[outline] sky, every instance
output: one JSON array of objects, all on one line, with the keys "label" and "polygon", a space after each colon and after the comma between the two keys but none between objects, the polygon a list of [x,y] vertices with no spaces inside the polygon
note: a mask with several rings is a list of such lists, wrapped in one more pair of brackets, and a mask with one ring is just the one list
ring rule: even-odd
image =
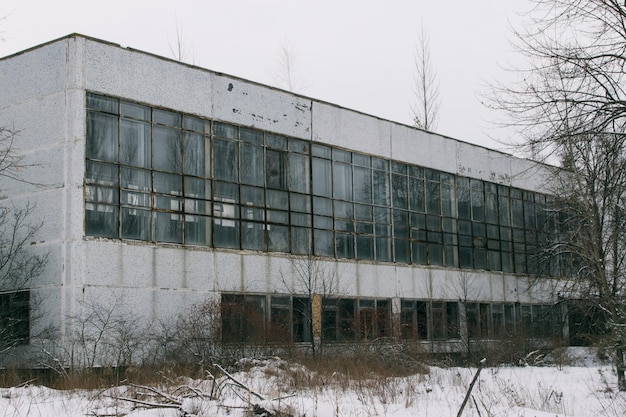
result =
[{"label": "sky", "polygon": [[481,95],[488,92],[490,83],[505,81],[512,75],[503,68],[520,58],[514,54],[511,44],[512,25],[518,26],[524,22],[522,14],[532,6],[529,0],[455,0],[444,2],[428,0],[177,0],[109,0],[105,2],[78,0],[0,0],[0,7],[0,58],[72,33],[78,33],[174,59],[177,40],[181,39],[189,63],[265,84],[277,85],[277,75],[282,72],[281,51],[287,46],[294,63],[293,74],[303,95],[400,123],[412,124],[411,106],[414,102],[415,51],[421,24],[428,35],[432,66],[437,75],[441,100],[435,132],[457,139],[496,149],[507,150],[502,144],[516,140],[511,130],[494,128],[501,117],[481,104]]}]

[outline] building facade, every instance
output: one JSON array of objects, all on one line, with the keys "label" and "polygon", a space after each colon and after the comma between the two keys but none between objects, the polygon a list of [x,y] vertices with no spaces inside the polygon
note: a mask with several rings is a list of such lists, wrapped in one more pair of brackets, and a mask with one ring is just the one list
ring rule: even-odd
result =
[{"label": "building facade", "polygon": [[28,287],[45,317],[41,325],[56,326],[60,340],[69,340],[81,309],[92,300],[112,300],[132,307],[133,315],[149,322],[175,316],[183,308],[210,298],[220,303],[222,341],[307,342],[313,337],[332,343],[390,337],[421,341],[454,349],[460,339],[496,339],[523,330],[533,337],[561,336],[559,310],[553,289],[562,270],[557,261],[545,266],[533,255],[549,222],[544,168],[530,161],[259,84],[83,36],[72,35],[0,60],[0,121],[21,129],[14,144],[32,165],[22,174],[27,182],[4,181],[1,188],[9,204],[32,203],[43,226],[31,250],[50,255],[46,272]]}]

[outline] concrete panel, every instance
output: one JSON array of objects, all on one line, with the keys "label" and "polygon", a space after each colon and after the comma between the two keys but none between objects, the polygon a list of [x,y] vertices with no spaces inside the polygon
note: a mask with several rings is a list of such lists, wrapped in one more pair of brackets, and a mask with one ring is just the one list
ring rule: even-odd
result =
[{"label": "concrete panel", "polygon": [[57,243],[52,244],[45,244],[33,245],[27,248],[27,253],[37,256],[46,257],[47,261],[45,270],[40,276],[36,277],[31,281],[30,288],[49,288],[62,285],[62,279],[64,271],[64,264],[62,254],[62,246]]},{"label": "concrete panel", "polygon": [[515,276],[503,275],[504,296],[503,301],[508,302],[517,302],[519,301],[517,284],[517,280]]},{"label": "concrete panel", "polygon": [[457,141],[446,138],[442,136],[407,126],[391,123],[391,157],[392,159],[439,170],[446,172],[453,172],[454,165],[451,156],[456,155]]},{"label": "concrete panel", "polygon": [[406,296],[409,298],[413,298],[424,299],[432,297],[432,288],[431,273],[430,268],[413,268],[412,274],[414,282],[414,293]]},{"label": "concrete panel", "polygon": [[324,103],[314,102],[312,110],[313,140],[315,141],[387,158],[391,157],[390,133],[391,123],[387,121]]},{"label": "concrete panel", "polygon": [[510,159],[511,166],[512,186],[532,190],[548,193],[549,191],[548,181],[551,176],[548,169],[540,164],[532,163],[531,161],[519,159]]},{"label": "concrete panel", "polygon": [[65,89],[66,63],[68,40],[61,40],[56,42],[9,57],[0,60],[0,101],[0,111],[9,106],[49,95]]},{"label": "concrete panel", "polygon": [[10,200],[2,201],[1,206],[9,208],[11,210],[24,210],[30,206],[32,211],[25,220],[24,225],[30,227],[34,227],[41,226],[33,238],[33,242],[42,243],[47,243],[59,241],[63,238],[63,214],[59,208],[62,207],[62,201],[63,195],[62,190],[52,190],[48,191],[14,198]]},{"label": "concrete panel", "polygon": [[[243,277],[243,268],[242,266],[245,258],[243,255],[233,252],[228,252],[216,251],[214,257],[214,262],[215,274],[217,286],[215,287],[220,291],[248,291],[249,284]],[[258,279],[265,279],[261,275]]]},{"label": "concrete panel", "polygon": [[530,303],[533,299],[532,295],[532,291],[529,279],[525,277],[517,277],[518,301],[521,303]]},{"label": "concrete panel", "polygon": [[219,74],[213,74],[213,117],[220,120],[307,140],[311,138],[311,101],[280,90],[227,76]]},{"label": "concrete panel", "polygon": [[10,197],[19,196],[27,196],[47,190],[62,188],[64,184],[63,170],[64,158],[63,147],[56,146],[45,149],[41,149],[22,155],[21,163],[24,167],[17,172],[17,179],[15,180],[3,177],[0,193],[1,195]]},{"label": "concrete panel", "polygon": [[189,249],[187,250],[183,250],[183,255],[185,260],[184,264],[186,279],[184,283],[190,290],[212,291],[215,287],[215,275],[213,258],[215,253],[211,250],[195,249]]},{"label": "concrete panel", "polygon": [[493,273],[491,275],[491,300],[495,302],[505,300],[505,280],[503,274]]},{"label": "concrete panel", "polygon": [[[403,267],[401,268],[396,268],[394,279],[395,279],[394,288],[395,294],[393,296],[403,298],[416,298],[416,292],[416,275],[422,276],[418,273],[417,268],[409,268]],[[390,283],[390,277],[385,276],[382,282]]]},{"label": "concrete panel", "polygon": [[20,154],[36,149],[48,147],[53,144],[64,141],[66,132],[65,125],[65,109],[64,105],[65,95],[62,91],[33,100],[10,106],[0,111],[0,126],[9,127],[17,131],[15,138],[13,150]]},{"label": "concrete panel", "polygon": [[359,282],[357,274],[357,264],[353,262],[340,261],[330,265],[330,269],[335,275],[337,285],[335,293],[336,295],[347,296],[361,295]]},{"label": "concrete panel", "polygon": [[507,185],[511,184],[511,168],[510,166],[511,156],[481,147],[462,142],[458,142],[457,152],[456,173],[459,175]]},{"label": "concrete panel", "polygon": [[[126,282],[124,275],[125,264],[124,259],[124,249],[122,245],[106,241],[98,241],[90,240],[84,243],[85,270],[83,276],[76,277],[80,280],[73,284],[77,286],[87,285],[100,286],[125,286],[130,284]],[[139,254],[135,254],[137,265],[136,272],[131,274],[140,276],[139,269],[139,265],[145,264]]]},{"label": "concrete panel", "polygon": [[162,289],[170,289],[177,288],[184,289],[187,287],[186,282],[186,272],[184,266],[184,258],[183,256],[184,250],[158,246],[153,249],[154,252],[155,276],[156,287]]},{"label": "concrete panel", "polygon": [[85,46],[85,89],[124,98],[207,117],[212,117],[211,86],[211,73],[179,62],[158,57],[134,50],[116,47],[86,39]]},{"label": "concrete panel", "polygon": [[[363,297],[378,297],[382,296],[380,286],[379,288],[380,277],[394,277],[393,268],[389,268],[386,266],[357,262],[354,267],[355,269],[355,277],[357,288],[357,293]],[[386,282],[386,286],[391,288],[391,293],[393,293],[394,281],[387,278]]]},{"label": "concrete panel", "polygon": [[[236,262],[240,264],[240,270],[237,276],[224,276],[223,274],[219,276],[220,283],[235,291],[268,292],[268,287],[267,282],[272,271],[269,257],[264,257],[253,254],[248,254],[245,256],[234,256],[232,262]],[[215,255],[220,259],[227,254],[220,253]],[[230,287],[235,284],[237,287]]]}]

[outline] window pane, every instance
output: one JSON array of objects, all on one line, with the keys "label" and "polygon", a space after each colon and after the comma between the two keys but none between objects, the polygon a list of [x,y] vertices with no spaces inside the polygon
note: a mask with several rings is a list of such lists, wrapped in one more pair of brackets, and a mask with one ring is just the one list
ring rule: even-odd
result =
[{"label": "window pane", "polygon": [[256,130],[240,128],[240,137],[241,141],[249,142],[255,144],[263,146],[264,142],[264,137],[263,132]]},{"label": "window pane", "polygon": [[132,190],[145,191],[152,191],[152,183],[151,172],[147,170],[137,169],[122,167],[121,180],[121,187]]},{"label": "window pane", "polygon": [[274,208],[278,209],[287,210],[289,206],[288,192],[271,190],[267,190],[267,196],[266,194],[267,202],[267,208]]},{"label": "window pane", "polygon": [[263,148],[261,147],[246,143],[241,143],[241,179],[242,183],[261,186],[264,186],[264,165]]},{"label": "window pane", "polygon": [[408,240],[400,239],[394,239],[394,254],[395,254],[394,258],[395,262],[408,263],[410,258],[410,248]]},{"label": "window pane", "polygon": [[342,258],[354,258],[354,238],[352,234],[342,233],[337,232],[336,235],[336,239],[337,257]]},{"label": "window pane", "polygon": [[468,188],[462,188],[458,187],[457,190],[457,197],[458,219],[465,219],[469,220],[471,218],[470,197],[470,193]]},{"label": "window pane", "polygon": [[96,202],[119,205],[119,189],[106,187],[101,187],[86,185],[85,188],[85,201],[90,202]]},{"label": "window pane", "polygon": [[86,161],[86,182],[88,183],[112,186],[117,186],[119,182],[118,173],[118,166],[116,165],[102,163],[91,161]]},{"label": "window pane", "polygon": [[374,240],[373,236],[357,236],[357,259],[361,259],[372,260],[374,259]]},{"label": "window pane", "polygon": [[265,207],[265,196],[264,189],[262,188],[246,186],[241,186],[241,198],[242,206],[249,206]]},{"label": "window pane", "polygon": [[335,162],[333,165],[333,187],[334,197],[339,199],[346,200],[352,200],[352,169],[351,165],[344,164]]},{"label": "window pane", "polygon": [[356,202],[371,204],[372,200],[372,172],[369,168],[354,167],[354,198]]},{"label": "window pane", "polygon": [[228,218],[214,218],[214,243],[215,247],[230,248],[239,248],[239,220],[235,220]]},{"label": "window pane", "polygon": [[268,251],[275,252],[289,252],[289,227],[285,226],[267,225]]},{"label": "window pane", "polygon": [[194,133],[186,132],[184,138],[184,170],[185,174],[204,177],[210,173],[210,152],[205,150],[205,138],[203,135]]},{"label": "window pane", "polygon": [[153,113],[153,117],[154,123],[161,124],[174,127],[181,127],[182,117],[180,113],[177,113],[158,109],[154,109]]},{"label": "window pane", "polygon": [[161,242],[182,243],[182,215],[173,213],[161,212],[156,212],[155,227],[155,240]]},{"label": "window pane", "polygon": [[209,245],[211,237],[211,221],[210,217],[193,215],[185,215],[185,243],[195,245]]},{"label": "window pane", "polygon": [[425,212],[425,201],[424,182],[422,179],[410,178],[409,181],[409,187],[410,210],[420,212]]},{"label": "window pane", "polygon": [[237,142],[219,139],[214,139],[214,173],[215,179],[230,181],[235,182],[238,180],[238,161]]},{"label": "window pane", "polygon": [[126,239],[147,240],[151,240],[151,211],[135,208],[122,207],[122,238]]},{"label": "window pane", "polygon": [[114,116],[92,112],[88,112],[87,119],[86,154],[87,158],[98,159],[113,162],[118,162],[118,118]]},{"label": "window pane", "polygon": [[454,207],[455,203],[454,196],[455,193],[453,185],[442,185],[441,190],[442,212],[444,216],[454,216]]},{"label": "window pane", "polygon": [[310,193],[310,169],[308,156],[293,154],[289,154],[289,190],[304,193]]},{"label": "window pane", "polygon": [[152,152],[151,145],[151,125],[147,123],[123,119],[122,122],[121,152],[120,159],[120,163],[148,168],[151,167]]},{"label": "window pane", "polygon": [[376,259],[380,261],[391,261],[391,238],[387,237],[376,237]]},{"label": "window pane", "polygon": [[120,108],[122,117],[124,116],[147,121],[151,121],[151,115],[150,108],[146,106],[122,101]]},{"label": "window pane", "polygon": [[315,255],[322,256],[334,256],[333,233],[332,231],[322,230],[314,230],[314,239]]},{"label": "window pane", "polygon": [[236,126],[234,126],[218,122],[213,123],[213,134],[221,137],[225,138],[238,139],[238,130]]},{"label": "window pane", "polygon": [[203,179],[190,177],[184,177],[184,182],[185,196],[198,198],[203,199],[211,199],[211,181]]},{"label": "window pane", "polygon": [[427,244],[424,242],[420,242],[414,241],[412,244],[412,263],[417,264],[427,264]]},{"label": "window pane", "polygon": [[184,127],[186,130],[190,130],[202,133],[208,132],[207,131],[206,127],[208,123],[204,120],[191,116],[185,115],[184,120]]},{"label": "window pane", "polygon": [[443,265],[443,245],[430,243],[428,246],[428,257],[430,265],[436,265],[440,266]]},{"label": "window pane", "polygon": [[388,206],[390,193],[389,192],[389,177],[388,172],[384,171],[379,171],[373,170],[373,190],[374,204],[379,205]]},{"label": "window pane", "polygon": [[174,174],[169,174],[154,172],[154,191],[158,193],[174,195],[182,195],[182,176]]},{"label": "window pane", "polygon": [[392,177],[392,194],[393,206],[397,208],[408,208],[408,194],[407,190],[408,182],[408,177],[401,175],[394,174]]},{"label": "window pane", "polygon": [[190,213],[206,215],[211,215],[212,211],[211,210],[211,202],[209,201],[203,200],[185,199],[184,202],[185,205],[184,210],[186,213]]},{"label": "window pane", "polygon": [[300,212],[311,213],[311,200],[309,195],[304,194],[300,194],[290,193],[289,197],[290,199],[290,205],[291,211]]},{"label": "window pane", "polygon": [[482,190],[482,183],[477,180],[472,180],[471,185],[472,185],[471,194],[472,215],[472,219],[476,221],[484,221],[485,217],[484,212],[484,193]]},{"label": "window pane", "polygon": [[176,129],[169,128],[158,126],[154,126],[154,133],[153,168],[159,170],[180,173],[182,170],[182,143],[181,132]]},{"label": "window pane", "polygon": [[332,200],[324,198],[317,197],[313,197],[313,213],[315,214],[327,216],[332,216],[333,212],[332,205]]},{"label": "window pane", "polygon": [[122,204],[127,205],[145,207],[151,207],[151,194],[145,193],[136,192],[122,191],[121,195],[122,199],[121,200]]},{"label": "window pane", "polygon": [[85,220],[86,234],[92,236],[115,238],[118,237],[117,223],[119,207],[114,206],[90,203],[86,203],[85,208],[86,222]]},{"label": "window pane", "polygon": [[287,184],[286,159],[286,153],[267,149],[266,152],[266,164],[265,168],[266,186],[270,188],[282,190],[287,190]]},{"label": "window pane", "polygon": [[242,222],[242,248],[252,250],[266,250],[265,239],[265,228],[262,223]]},{"label": "window pane", "polygon": [[306,228],[296,227],[291,227],[291,249],[292,253],[299,254],[309,254],[311,250],[311,233],[310,229]]},{"label": "window pane", "polygon": [[329,197],[332,197],[331,167],[331,163],[330,161],[318,158],[313,158],[312,172],[313,182],[313,194]]},{"label": "window pane", "polygon": [[118,100],[90,93],[87,93],[87,108],[98,110],[109,113],[118,114]]},{"label": "window pane", "polygon": [[427,209],[428,213],[437,214],[441,214],[441,208],[440,183],[430,182],[430,181],[426,183],[427,187],[426,195],[427,201]]}]

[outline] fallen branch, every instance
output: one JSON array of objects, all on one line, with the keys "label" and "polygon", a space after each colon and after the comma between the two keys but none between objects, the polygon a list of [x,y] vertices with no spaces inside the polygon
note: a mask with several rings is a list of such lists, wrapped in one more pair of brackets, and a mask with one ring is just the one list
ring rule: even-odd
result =
[{"label": "fallen branch", "polygon": [[229,379],[237,386],[243,389],[248,391],[249,393],[257,398],[262,401],[266,401],[266,399],[261,395],[252,390],[239,381],[227,372],[224,368],[217,364],[213,365],[215,366]]}]

